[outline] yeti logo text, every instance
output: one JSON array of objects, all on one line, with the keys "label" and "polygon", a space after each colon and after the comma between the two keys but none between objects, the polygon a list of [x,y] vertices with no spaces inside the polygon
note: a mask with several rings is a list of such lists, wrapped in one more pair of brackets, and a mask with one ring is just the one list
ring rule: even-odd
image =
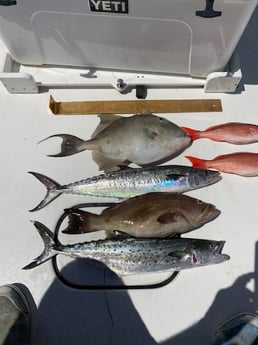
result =
[{"label": "yeti logo text", "polygon": [[91,11],[97,12],[101,12],[120,13],[128,13],[128,0],[122,0],[118,1],[114,0],[89,0],[90,6]]}]

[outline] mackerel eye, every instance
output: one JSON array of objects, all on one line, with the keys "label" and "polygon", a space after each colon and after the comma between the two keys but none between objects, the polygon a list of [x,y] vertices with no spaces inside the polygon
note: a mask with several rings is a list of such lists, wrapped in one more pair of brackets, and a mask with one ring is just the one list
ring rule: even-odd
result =
[{"label": "mackerel eye", "polygon": [[215,249],[215,244],[210,244],[209,248],[210,246],[210,249]]}]

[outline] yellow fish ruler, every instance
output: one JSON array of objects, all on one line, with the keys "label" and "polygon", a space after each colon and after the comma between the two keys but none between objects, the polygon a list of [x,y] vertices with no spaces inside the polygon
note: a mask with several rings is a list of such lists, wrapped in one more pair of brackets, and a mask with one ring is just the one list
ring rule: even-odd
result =
[{"label": "yellow fish ruler", "polygon": [[56,102],[52,96],[50,96],[49,106],[53,114],[58,115],[84,115],[107,114],[142,114],[147,112],[154,113],[182,113],[205,112],[221,112],[222,108],[221,99],[192,99],[170,100],[127,100],[97,101],[80,101]]}]

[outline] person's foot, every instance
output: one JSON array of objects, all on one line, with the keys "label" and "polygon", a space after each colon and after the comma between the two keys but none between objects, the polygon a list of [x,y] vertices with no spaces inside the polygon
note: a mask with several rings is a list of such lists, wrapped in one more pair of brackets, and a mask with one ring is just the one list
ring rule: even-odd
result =
[{"label": "person's foot", "polygon": [[0,286],[0,345],[30,345],[31,323],[31,318],[29,305],[26,298],[24,294],[19,287],[14,284],[8,285]]},{"label": "person's foot", "polygon": [[226,322],[216,331],[214,340],[211,345],[258,345],[258,319],[254,314],[244,313],[246,314],[241,314],[233,318]]}]

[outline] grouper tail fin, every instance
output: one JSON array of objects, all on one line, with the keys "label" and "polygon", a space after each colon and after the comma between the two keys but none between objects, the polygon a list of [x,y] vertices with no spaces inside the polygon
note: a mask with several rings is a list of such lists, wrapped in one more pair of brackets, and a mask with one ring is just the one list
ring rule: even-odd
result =
[{"label": "grouper tail fin", "polygon": [[58,197],[58,196],[62,194],[63,193],[59,190],[57,189],[61,186],[58,183],[46,176],[39,173],[33,172],[28,172],[31,174],[35,177],[42,183],[43,183],[46,188],[47,188],[47,192],[43,200],[34,208],[29,211],[31,212],[36,211],[41,209]]},{"label": "grouper tail fin", "polygon": [[62,231],[63,233],[70,234],[79,234],[92,232],[96,231],[101,230],[102,221],[100,216],[96,214],[78,209],[72,208],[70,209],[66,209],[65,211],[68,216],[68,224],[67,228]]},{"label": "grouper tail fin", "polygon": [[57,249],[59,245],[61,248],[61,244],[58,241],[55,243],[53,234],[46,226],[39,222],[35,221],[33,221],[34,225],[42,239],[44,243],[44,248],[42,253],[29,264],[23,267],[23,269],[30,269],[40,265],[41,264],[47,261],[59,253]]}]

